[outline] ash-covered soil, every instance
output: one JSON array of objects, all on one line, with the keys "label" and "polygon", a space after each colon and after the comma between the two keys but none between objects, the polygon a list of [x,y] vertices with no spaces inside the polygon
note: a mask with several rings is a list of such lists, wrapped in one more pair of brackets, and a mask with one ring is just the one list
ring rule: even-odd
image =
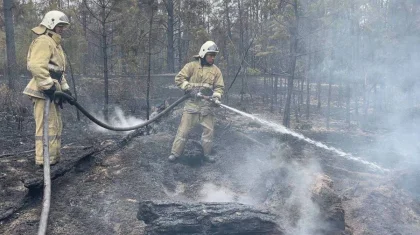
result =
[{"label": "ash-covered soil", "polygon": [[[238,202],[270,210],[278,216],[278,221],[289,234],[328,234],[329,229],[341,222],[330,220],[336,216],[343,216],[346,224],[342,234],[414,234],[418,231],[419,205],[417,200],[398,184],[398,177],[416,177],[413,173],[385,174],[376,172],[363,164],[346,159],[293,138],[286,138],[280,134],[235,115],[221,115],[216,130],[215,145],[218,161],[213,164],[201,162],[199,144],[194,141],[189,141],[185,156],[176,163],[168,163],[167,158],[180,116],[179,111],[174,113],[157,127],[156,134],[135,137],[121,148],[116,147],[98,152],[75,163],[75,167],[53,181],[52,201],[48,234],[142,234],[146,224],[136,219],[138,203],[145,200],[166,200],[194,202],[209,201],[221,202],[225,201]],[[20,186],[25,204],[1,223],[0,233],[5,234],[36,234],[41,207],[41,191],[35,189],[30,191],[24,187]],[[93,133],[89,128],[81,129],[76,146],[116,146],[124,136],[106,133]],[[15,156],[1,158],[2,167],[14,161],[15,176],[23,172],[38,174],[43,173],[32,165],[31,156]],[[89,150],[74,148],[70,154],[63,150],[64,157]],[[191,140],[199,139],[200,127],[192,133]],[[2,189],[17,186],[9,185],[2,178]],[[72,141],[69,133],[63,145]],[[9,199],[17,196],[8,194],[3,197]],[[96,135],[93,141],[87,135]]]}]

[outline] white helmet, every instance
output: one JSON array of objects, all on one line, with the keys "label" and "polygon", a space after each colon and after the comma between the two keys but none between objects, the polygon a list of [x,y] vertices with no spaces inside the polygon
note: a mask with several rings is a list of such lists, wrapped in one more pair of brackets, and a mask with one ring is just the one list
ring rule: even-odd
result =
[{"label": "white helmet", "polygon": [[210,41],[206,41],[201,47],[198,55],[202,58],[204,58],[207,53],[212,53],[210,52],[217,53],[220,51],[215,43],[216,42]]},{"label": "white helmet", "polygon": [[51,30],[53,30],[57,24],[63,24],[68,25],[70,24],[69,21],[68,17],[62,12],[60,11],[54,10],[46,13],[41,23],[40,24]]}]

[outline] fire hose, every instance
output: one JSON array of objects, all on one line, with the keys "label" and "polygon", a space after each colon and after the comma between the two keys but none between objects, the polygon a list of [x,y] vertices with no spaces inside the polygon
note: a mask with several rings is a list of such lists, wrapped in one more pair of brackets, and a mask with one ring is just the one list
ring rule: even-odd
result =
[{"label": "fire hose", "polygon": [[[51,180],[50,169],[48,127],[48,121],[50,105],[50,99],[46,96],[45,101],[43,117],[43,160],[44,182],[44,189],[43,202],[40,222],[38,230],[38,235],[45,235],[47,227],[50,207],[51,197]],[[56,91],[55,94],[56,97],[62,97],[66,99],[70,104],[75,106],[79,110],[88,118],[95,123],[100,126],[107,129],[117,131],[128,131],[142,128],[156,121],[175,107],[190,97],[190,95],[186,94],[177,100],[172,104],[164,110],[151,119],[141,124],[129,127],[115,127],[102,122],[89,113],[89,112],[78,103],[75,98],[65,93],[60,91]]]},{"label": "fire hose", "polygon": [[49,128],[48,121],[50,105],[50,100],[47,96],[44,103],[43,122],[43,160],[44,182],[44,188],[43,203],[41,215],[40,224],[38,230],[38,235],[42,235],[46,234],[47,225],[50,206],[51,190],[51,183],[49,153],[49,137],[48,139],[49,134],[48,132]]},{"label": "fire hose", "polygon": [[189,94],[187,94],[181,97],[168,107],[157,115],[151,119],[143,123],[134,126],[128,127],[115,127],[102,122],[89,113],[89,112],[78,103],[75,98],[65,93],[60,91],[56,91],[54,96],[63,97],[64,97],[69,103],[73,105],[79,110],[88,118],[96,124],[104,128],[115,131],[128,131],[138,129],[146,126],[156,121],[175,107],[190,97]]}]

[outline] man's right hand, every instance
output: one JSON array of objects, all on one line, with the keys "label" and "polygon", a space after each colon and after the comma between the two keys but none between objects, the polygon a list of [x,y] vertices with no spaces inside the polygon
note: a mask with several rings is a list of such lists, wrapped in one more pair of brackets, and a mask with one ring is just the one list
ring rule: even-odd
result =
[{"label": "man's right hand", "polygon": [[200,87],[195,87],[189,86],[185,89],[185,93],[190,95],[190,96],[195,98],[200,91]]},{"label": "man's right hand", "polygon": [[195,99],[200,92],[200,88],[198,87],[193,87],[189,93],[192,98],[193,96]]},{"label": "man's right hand", "polygon": [[62,91],[73,98],[71,99],[62,98],[64,99],[64,103],[67,102],[71,105],[74,105],[74,101],[76,101],[76,100],[72,95],[71,91],[69,90],[64,90]]},{"label": "man's right hand", "polygon": [[43,91],[46,96],[48,96],[51,102],[54,100],[54,94],[56,90],[55,84],[54,84],[48,89]]}]

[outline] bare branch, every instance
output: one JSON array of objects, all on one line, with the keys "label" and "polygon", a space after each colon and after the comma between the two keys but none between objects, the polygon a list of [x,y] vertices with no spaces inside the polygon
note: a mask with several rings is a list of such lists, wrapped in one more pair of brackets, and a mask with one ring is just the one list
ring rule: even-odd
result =
[{"label": "bare branch", "polygon": [[97,21],[101,22],[103,21],[96,16],[96,15],[88,5],[86,0],[83,0],[85,4],[86,8],[89,12],[91,16],[95,18]]}]

